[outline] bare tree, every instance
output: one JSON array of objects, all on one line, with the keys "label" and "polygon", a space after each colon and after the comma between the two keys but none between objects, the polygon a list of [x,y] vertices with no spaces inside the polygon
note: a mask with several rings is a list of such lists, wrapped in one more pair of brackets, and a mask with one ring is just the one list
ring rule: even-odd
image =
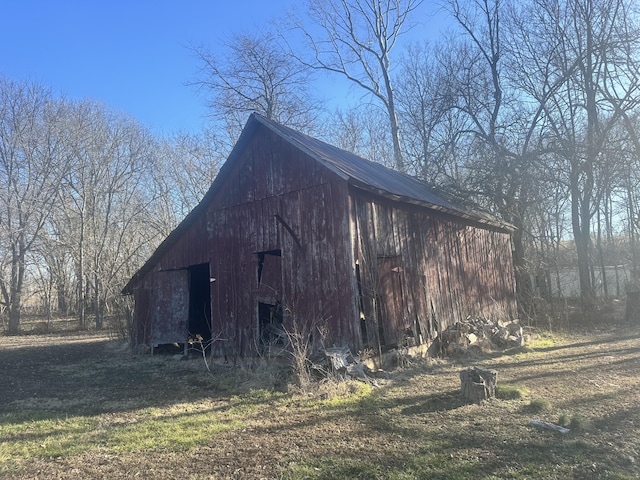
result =
[{"label": "bare tree", "polygon": [[284,51],[275,35],[267,32],[259,32],[251,34],[237,33],[223,45],[224,53],[218,56],[204,46],[192,48],[201,63],[200,77],[192,83],[198,86],[207,94],[212,118],[222,123],[226,128],[231,142],[235,142],[249,114],[255,111],[269,118],[296,129],[307,131],[312,130],[316,119],[318,106],[311,89],[309,68],[298,62]]},{"label": "bare tree", "polygon": [[593,305],[594,293],[590,270],[590,250],[592,243],[592,219],[597,210],[598,190],[603,191],[597,184],[600,164],[606,161],[613,129],[630,112],[638,106],[639,77],[638,48],[640,35],[632,13],[633,3],[628,0],[536,0],[523,10],[520,25],[523,33],[518,43],[536,61],[527,63],[526,84],[530,95],[538,101],[548,122],[548,129],[545,140],[562,162],[563,172],[558,185],[565,185],[571,201],[572,232],[575,241],[582,299],[585,307]]},{"label": "bare tree", "polygon": [[62,115],[63,104],[52,99],[50,94],[43,86],[33,83],[19,83],[0,77],[0,241],[4,248],[4,270],[0,280],[0,290],[2,294],[2,301],[8,312],[8,334],[18,333],[20,323],[24,282],[27,267],[26,260],[42,230],[56,200],[60,181],[68,166],[58,157],[61,141],[61,133],[58,129],[57,119]]},{"label": "bare tree", "polygon": [[386,114],[376,105],[364,105],[364,106],[335,111],[331,124],[326,126],[328,141],[343,149],[354,153],[363,157],[380,163],[390,168],[394,168],[391,144],[387,127]]},{"label": "bare tree", "polygon": [[398,40],[411,26],[411,15],[423,0],[327,0],[320,2],[307,2],[310,23],[308,26],[298,21],[295,28],[302,33],[311,52],[310,58],[300,53],[295,54],[307,66],[339,75],[371,95],[383,104],[387,114],[393,145],[395,168],[401,171],[406,170],[401,145],[400,133],[394,83],[392,77],[392,65],[391,54]]},{"label": "bare tree", "polygon": [[154,185],[155,197],[154,208],[156,212],[154,216],[149,222],[149,226],[157,231],[163,236],[168,235],[177,225],[202,199],[212,183],[224,158],[226,151],[222,141],[211,128],[199,134],[182,133],[178,132],[157,142],[155,150],[155,167],[151,175]]},{"label": "bare tree", "polygon": [[[94,314],[96,328],[102,328],[106,315],[124,306],[120,299],[120,291],[123,285],[181,218],[201,199],[217,172],[216,149],[207,136],[178,135],[158,141],[132,119],[116,112],[95,101],[72,102],[54,99],[47,90],[37,84],[17,83],[1,78],[0,85],[0,304],[9,317],[9,333],[17,333],[26,290],[39,295],[50,319],[54,309],[63,314],[75,312],[82,327],[87,327],[86,316]],[[160,220],[166,207],[171,211],[165,222]]]},{"label": "bare tree", "polygon": [[626,214],[626,226],[631,257],[632,271],[632,281],[636,284],[640,284],[640,254],[638,250],[638,233],[640,230],[640,120],[637,113],[634,115],[624,115],[624,128],[627,133],[626,143],[628,144],[624,157],[623,174],[621,175],[622,187],[622,205]]},{"label": "bare tree", "polygon": [[537,135],[544,127],[544,119],[540,112],[540,108],[523,97],[509,75],[512,58],[508,46],[512,42],[504,25],[507,14],[505,0],[481,0],[470,2],[451,0],[447,6],[463,35],[450,42],[443,58],[447,86],[445,92],[450,108],[457,112],[459,131],[456,139],[458,152],[466,149],[465,176],[458,181],[464,185],[462,194],[472,195],[516,227],[513,236],[513,256],[520,314],[530,316],[533,295],[526,249],[528,207],[536,203],[536,183],[540,178],[539,159],[544,150],[537,140]]},{"label": "bare tree", "polygon": [[127,276],[133,273],[131,265],[140,262],[140,253],[148,253],[147,244],[153,244],[158,232],[152,232],[144,223],[152,214],[150,207],[153,193],[148,179],[152,164],[154,144],[147,131],[131,119],[114,112],[95,102],[85,101],[74,105],[65,125],[69,135],[66,147],[72,166],[65,177],[64,187],[60,192],[60,218],[64,219],[63,239],[74,259],[76,270],[77,311],[80,325],[84,327],[86,311],[90,309],[94,313],[96,329],[102,328],[109,301],[119,294],[120,288]]},{"label": "bare tree", "polygon": [[459,177],[458,162],[454,150],[457,134],[468,129],[464,117],[450,108],[451,99],[447,94],[447,79],[441,66],[443,51],[447,50],[446,45],[432,45],[425,43],[416,43],[409,45],[401,62],[401,68],[397,77],[399,118],[403,133],[403,147],[409,171],[432,184],[449,184]]}]

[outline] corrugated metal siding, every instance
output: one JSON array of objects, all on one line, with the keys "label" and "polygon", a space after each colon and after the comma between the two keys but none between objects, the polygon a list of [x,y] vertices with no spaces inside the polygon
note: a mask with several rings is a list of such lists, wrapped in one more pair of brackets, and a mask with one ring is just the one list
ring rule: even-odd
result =
[{"label": "corrugated metal siding", "polygon": [[287,139],[297,145],[326,167],[360,188],[397,200],[424,205],[444,213],[464,217],[477,223],[491,225],[499,228],[510,229],[510,226],[489,214],[476,208],[455,204],[415,177],[390,169],[378,162],[371,161],[280,124],[271,121],[254,113],[249,122],[253,119],[263,124],[283,138]]}]

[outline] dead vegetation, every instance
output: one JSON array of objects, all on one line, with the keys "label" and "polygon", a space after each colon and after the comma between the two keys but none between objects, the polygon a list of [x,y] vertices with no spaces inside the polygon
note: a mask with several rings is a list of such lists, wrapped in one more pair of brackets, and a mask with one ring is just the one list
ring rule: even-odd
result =
[{"label": "dead vegetation", "polygon": [[[462,356],[447,360],[413,360],[377,376],[374,383],[332,377],[313,381],[314,388],[303,392],[285,370],[264,362],[243,368],[213,364],[209,375],[199,355],[181,361],[181,355],[133,356],[122,342],[108,336],[59,334],[0,337],[0,476],[4,478],[314,478],[318,479],[501,478],[593,478],[628,479],[640,477],[640,407],[637,400],[640,387],[640,325],[614,325],[610,321],[590,328],[534,335],[526,348],[511,352],[487,351],[481,356]],[[460,394],[460,370],[474,366],[498,371],[495,397],[478,404],[464,401]],[[567,435],[530,425],[533,420],[569,428]]]}]

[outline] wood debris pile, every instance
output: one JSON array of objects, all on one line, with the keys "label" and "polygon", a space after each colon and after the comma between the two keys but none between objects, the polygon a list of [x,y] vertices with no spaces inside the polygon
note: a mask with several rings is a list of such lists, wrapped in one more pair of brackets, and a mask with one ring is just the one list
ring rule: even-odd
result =
[{"label": "wood debris pile", "polygon": [[333,347],[322,350],[324,357],[316,356],[312,359],[313,369],[317,372],[323,373],[323,376],[330,375],[337,375],[343,378],[349,378],[364,381],[368,383],[373,383],[370,377],[373,373],[365,364],[360,362],[351,352],[349,347]]},{"label": "wood debris pile", "polygon": [[457,356],[472,353],[482,353],[482,351],[502,350],[510,348],[525,346],[525,339],[522,327],[517,320],[504,325],[482,317],[469,317],[466,319],[451,326],[441,333],[438,347],[440,356]]}]

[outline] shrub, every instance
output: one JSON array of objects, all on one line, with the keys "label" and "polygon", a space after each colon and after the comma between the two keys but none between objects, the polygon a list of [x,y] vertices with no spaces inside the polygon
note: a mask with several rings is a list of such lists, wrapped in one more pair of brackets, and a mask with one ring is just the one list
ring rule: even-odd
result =
[{"label": "shrub", "polygon": [[526,396],[529,390],[526,387],[517,385],[508,385],[497,385],[496,390],[496,397],[500,399],[507,400],[511,400],[520,399]]},{"label": "shrub", "polygon": [[552,407],[551,403],[545,399],[532,399],[529,403],[528,410],[534,413],[540,413],[550,411]]}]

